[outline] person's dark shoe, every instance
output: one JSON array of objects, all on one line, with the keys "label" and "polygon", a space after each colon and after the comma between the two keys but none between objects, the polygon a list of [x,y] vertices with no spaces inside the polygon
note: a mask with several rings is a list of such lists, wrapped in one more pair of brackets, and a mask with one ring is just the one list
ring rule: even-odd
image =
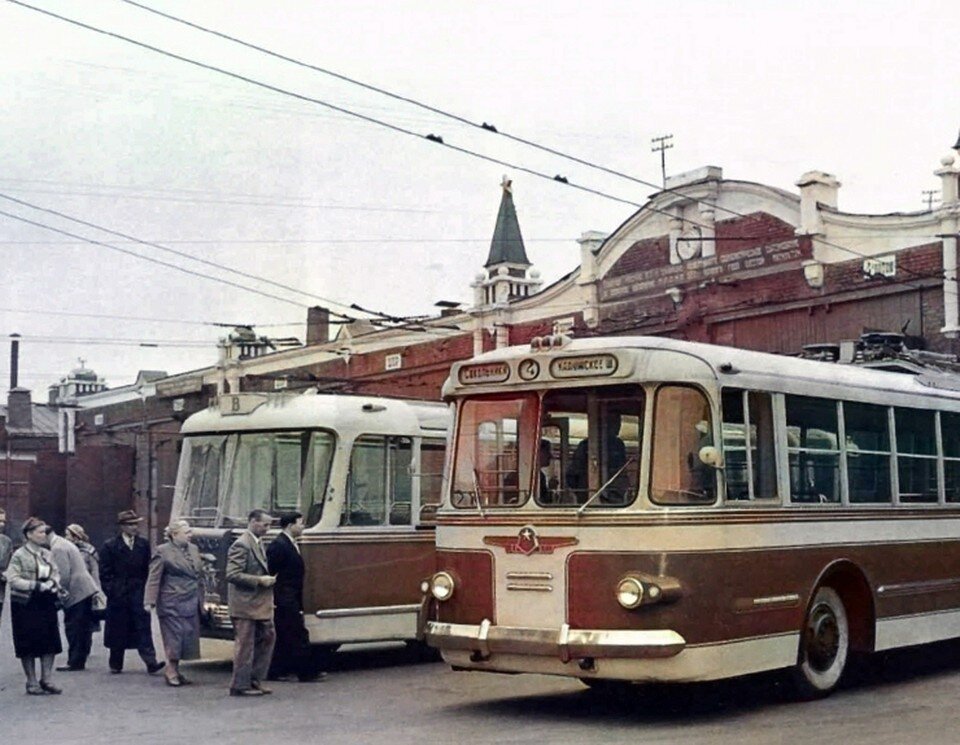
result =
[{"label": "person's dark shoe", "polygon": [[232,688],[228,690],[230,696],[260,696],[264,695],[263,691],[259,689],[252,688],[244,689],[240,689]]},{"label": "person's dark shoe", "polygon": [[62,693],[62,689],[45,681],[40,681],[39,685],[42,690],[47,694],[54,695],[58,695]]},{"label": "person's dark shoe", "polygon": [[255,690],[260,691],[264,695],[269,695],[273,693],[272,689],[264,686],[257,680],[251,680],[251,687]]},{"label": "person's dark shoe", "polygon": [[305,683],[313,683],[322,682],[326,680],[329,675],[325,672],[320,672],[316,674],[316,675],[298,678],[298,682]]},{"label": "person's dark shoe", "polygon": [[159,671],[165,667],[165,663],[157,661],[152,663],[147,663],[146,667],[148,674],[154,674]]},{"label": "person's dark shoe", "polygon": [[297,677],[292,674],[286,674],[284,675],[272,675],[267,677],[267,680],[273,682],[297,682]]},{"label": "person's dark shoe", "polygon": [[56,671],[63,672],[85,671],[85,667],[79,666],[81,667],[77,667],[66,665],[68,666],[61,666],[55,667]]},{"label": "person's dark shoe", "polygon": [[114,668],[110,668],[110,673],[113,674],[120,674],[123,672],[122,669]]},{"label": "person's dark shoe", "polygon": [[187,678],[180,673],[177,677],[180,685],[192,685],[193,681]]}]

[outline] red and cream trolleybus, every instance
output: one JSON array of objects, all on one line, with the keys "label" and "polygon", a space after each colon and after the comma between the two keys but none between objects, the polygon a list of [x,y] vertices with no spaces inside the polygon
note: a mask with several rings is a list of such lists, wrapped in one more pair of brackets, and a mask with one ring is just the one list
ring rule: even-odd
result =
[{"label": "red and cream trolleybus", "polygon": [[250,511],[259,507],[275,515],[296,509],[304,514],[307,527],[299,542],[305,565],[304,612],[311,643],[327,652],[346,642],[416,640],[421,580],[434,566],[434,516],[440,497],[450,412],[444,404],[409,400],[310,393],[245,393],[222,395],[207,409],[188,418],[182,427],[183,443],[172,514],[192,524],[194,540],[209,559],[206,583],[206,636],[233,637],[226,601],[225,564],[227,549],[245,528]]},{"label": "red and cream trolleybus", "polygon": [[422,584],[424,636],[455,669],[542,673],[578,677],[590,686],[600,681],[687,681],[715,679],[790,667],[802,695],[824,695],[837,685],[852,655],[960,636],[960,387],[956,378],[931,372],[915,375],[792,358],[661,338],[598,338],[575,340],[549,336],[523,348],[502,349],[454,366],[443,392],[456,406],[448,489],[438,517],[436,572]]}]

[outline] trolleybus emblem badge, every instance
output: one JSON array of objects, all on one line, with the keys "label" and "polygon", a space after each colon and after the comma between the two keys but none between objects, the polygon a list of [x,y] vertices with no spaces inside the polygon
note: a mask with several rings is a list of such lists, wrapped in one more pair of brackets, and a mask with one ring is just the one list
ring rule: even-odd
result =
[{"label": "trolleybus emblem badge", "polygon": [[529,556],[536,553],[551,554],[558,548],[577,544],[579,539],[572,537],[540,537],[534,527],[528,525],[521,528],[517,536],[487,536],[483,538],[483,544],[502,547],[509,554],[521,554]]}]

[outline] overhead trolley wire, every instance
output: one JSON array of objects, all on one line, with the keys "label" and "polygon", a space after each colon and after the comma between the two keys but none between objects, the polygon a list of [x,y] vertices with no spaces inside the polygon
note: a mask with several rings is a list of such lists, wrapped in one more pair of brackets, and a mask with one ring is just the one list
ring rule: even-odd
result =
[{"label": "overhead trolley wire", "polygon": [[8,212],[0,210],[0,215],[46,230],[122,253],[194,276],[206,279],[247,291],[275,300],[304,308],[310,308],[307,304],[262,291],[251,287],[182,267],[175,264],[141,254],[100,241],[82,236]]},{"label": "overhead trolley wire", "polygon": [[[83,220],[64,213],[0,193],[0,198],[13,202],[19,205],[50,214],[121,238],[184,258],[246,278],[276,287],[291,292],[316,299],[325,303],[347,307],[346,305],[264,277],[245,272],[205,259],[152,242],[148,241]],[[136,256],[143,256],[134,252],[126,251]]]},{"label": "overhead trolley wire", "polygon": [[[553,176],[537,170],[445,142],[440,136],[431,133],[425,136],[413,131],[320,99],[302,94],[172,52],[120,34],[88,24],[18,0],[8,0],[8,2],[87,30],[145,49],[152,52],[268,90],[300,100],[316,104],[401,134],[427,140],[453,151],[531,175],[535,177],[556,182],[599,197],[680,220],[684,223],[704,228],[711,227],[698,221],[680,217],[668,211],[613,195],[603,191],[572,182],[560,175]],[[864,259],[873,257],[816,236],[810,236],[811,240]],[[706,200],[689,196],[676,189],[666,190],[654,185],[660,191],[670,191],[741,217],[746,215],[720,206]],[[919,289],[905,280],[891,280],[891,283]],[[904,268],[904,272],[924,279],[920,273]],[[480,126],[493,132],[496,128],[484,127]],[[144,6],[139,6],[147,10],[154,11]],[[559,157],[567,157],[558,152]]]},{"label": "overhead trolley wire", "polygon": [[[68,317],[87,318],[158,323],[168,323],[182,325],[188,325],[222,327],[253,327],[262,328],[271,327],[302,326],[304,321],[277,323],[260,323],[252,324],[206,321],[200,321],[179,319],[91,313],[73,311],[60,311],[44,309],[33,309],[0,307],[0,312],[34,315],[48,315]],[[70,243],[83,243],[83,240]]]},{"label": "overhead trolley wire", "polygon": [[[174,22],[231,42],[269,56],[328,76],[376,93],[414,106],[462,124],[498,135],[512,141],[604,173],[655,189],[659,192],[677,194],[731,215],[743,218],[745,214],[723,206],[709,199],[691,196],[676,188],[668,188],[612,168],[579,157],[499,129],[494,125],[486,122],[478,123],[463,116],[365,82],[330,69],[283,54],[214,29],[162,11],[135,0],[120,0],[127,4]],[[860,258],[872,257],[823,238],[811,236],[811,240],[823,245],[847,252]],[[683,222],[700,227],[708,227],[704,224],[685,218],[680,218]],[[647,209],[671,217],[675,216],[647,205]],[[904,268],[905,272],[919,278],[927,276]],[[563,178],[554,176],[554,180],[569,183]]]},{"label": "overhead trolley wire", "polygon": [[[442,138],[434,134],[423,135],[417,132],[329,102],[274,85],[157,47],[121,34],[91,25],[18,0],[7,0],[13,4],[120,41],[134,45],[146,50],[277,93],[322,106],[374,125],[421,140],[425,139],[453,151],[550,181],[561,183],[577,190],[637,208],[644,206],[640,203],[572,182],[561,176],[556,176],[462,147],[444,142]],[[670,213],[650,207],[652,211],[673,217]]]}]

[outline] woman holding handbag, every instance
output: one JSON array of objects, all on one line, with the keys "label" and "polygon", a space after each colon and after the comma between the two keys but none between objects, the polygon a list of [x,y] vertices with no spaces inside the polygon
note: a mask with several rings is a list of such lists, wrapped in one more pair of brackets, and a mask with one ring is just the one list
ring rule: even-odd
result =
[{"label": "woman holding handbag", "polygon": [[[60,592],[59,573],[48,548],[48,526],[37,517],[30,517],[22,526],[25,544],[13,554],[6,575],[10,587],[12,628],[15,653],[20,660],[27,680],[26,691],[28,695],[60,694],[62,690],[50,682],[55,656],[62,652],[62,647],[57,613]],[[40,676],[38,681],[35,662],[40,658]]]}]

